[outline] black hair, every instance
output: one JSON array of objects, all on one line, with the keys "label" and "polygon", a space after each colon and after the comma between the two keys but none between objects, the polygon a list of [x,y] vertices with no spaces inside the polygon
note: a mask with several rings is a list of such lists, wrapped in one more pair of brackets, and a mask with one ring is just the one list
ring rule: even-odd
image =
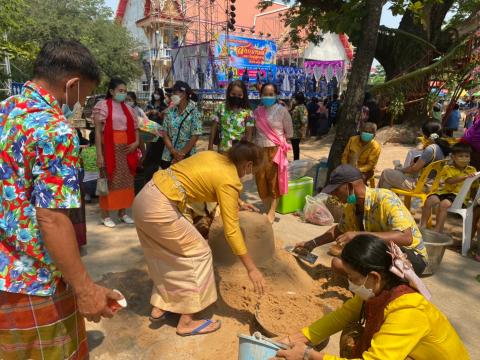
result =
[{"label": "black hair", "polygon": [[261,94],[263,94],[264,89],[268,86],[272,86],[274,89],[275,94],[278,95],[278,89],[276,85],[276,84],[269,82],[265,83],[264,83],[261,88],[260,93]]},{"label": "black hair", "polygon": [[333,99],[336,100],[338,99],[338,94],[334,93],[336,94],[333,94]]},{"label": "black hair", "polygon": [[323,101],[323,105],[326,106],[327,106],[329,101],[328,102],[328,98],[325,98]]},{"label": "black hair", "polygon": [[299,92],[295,94],[294,93],[294,98],[297,104],[297,105],[304,104],[305,104],[305,97],[303,92]]},{"label": "black hair", "polygon": [[243,94],[242,103],[240,106],[243,110],[249,108],[249,104],[248,93],[246,86],[244,82],[239,80],[235,80],[230,83],[229,84],[226,91],[226,108],[231,110],[232,106],[231,102],[232,96],[231,98],[230,93],[234,87],[238,87],[241,88]]},{"label": "black hair", "polygon": [[95,139],[96,133],[95,135],[95,130],[91,130],[93,131],[90,131],[89,136],[89,142],[90,146],[94,146],[95,144]]},{"label": "black hair", "polygon": [[132,91],[127,91],[127,96],[129,96],[133,101],[135,106],[138,106],[136,93]]},{"label": "black hair", "polygon": [[459,108],[459,104],[457,103],[455,104],[453,109],[456,110],[460,109]]},{"label": "black hair", "polygon": [[441,139],[441,137],[443,134],[441,126],[438,122],[434,121],[427,121],[422,127],[422,132],[424,136],[428,139],[429,139],[432,134],[437,134],[438,138],[432,141],[439,146],[442,151],[443,155],[446,156],[450,154],[451,150],[449,143],[445,140]]},{"label": "black hair", "polygon": [[155,89],[151,96],[151,103],[154,104],[156,100],[155,101],[154,94],[157,93],[160,95],[160,99],[159,100],[162,104],[165,99],[165,96],[164,91],[160,88],[155,88]]},{"label": "black hair", "polygon": [[472,147],[468,144],[460,142],[455,144],[451,147],[451,154],[466,153],[471,153],[472,151]]},{"label": "black hair", "polygon": [[368,234],[362,234],[354,237],[353,240],[346,244],[341,254],[341,259],[353,269],[364,276],[366,276],[373,271],[380,273],[385,283],[385,288],[390,289],[405,282],[390,271],[389,270],[392,265],[392,259],[391,255],[387,253],[388,248],[383,240],[374,235]]},{"label": "black hair", "polygon": [[319,101],[317,97],[312,97],[311,100],[311,102],[316,103]]},{"label": "black hair", "polygon": [[113,96],[110,91],[110,90],[114,90],[120,85],[125,85],[126,87],[126,82],[123,80],[119,78],[111,78],[110,83],[109,81],[108,88],[106,94],[106,99],[109,99],[113,97]]},{"label": "black hair", "polygon": [[40,51],[34,63],[33,73],[34,78],[43,79],[52,82],[56,82],[68,76],[77,76],[82,77],[97,83],[97,85],[100,81],[101,75],[100,69],[95,59],[89,50],[78,41],[59,38],[46,42]]},{"label": "black hair", "polygon": [[241,140],[230,148],[227,155],[230,161],[237,165],[245,161],[252,161],[255,168],[258,168],[262,166],[264,162],[264,157],[263,153],[262,148],[255,144],[251,142],[245,140]]}]

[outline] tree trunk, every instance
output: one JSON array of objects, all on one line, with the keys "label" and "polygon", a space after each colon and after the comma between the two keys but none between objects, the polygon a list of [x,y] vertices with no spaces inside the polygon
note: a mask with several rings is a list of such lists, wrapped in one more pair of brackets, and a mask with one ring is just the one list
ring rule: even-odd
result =
[{"label": "tree trunk", "polygon": [[368,82],[369,74],[375,53],[382,8],[384,4],[384,0],[370,0],[366,2],[366,15],[363,21],[362,32],[362,36],[358,44],[351,70],[347,89],[344,102],[340,109],[339,116],[336,127],[336,133],[334,141],[330,150],[328,162],[330,171],[340,164],[340,160],[347,141],[351,136],[355,135],[356,127],[356,122],[360,115],[364,99],[365,90]]}]

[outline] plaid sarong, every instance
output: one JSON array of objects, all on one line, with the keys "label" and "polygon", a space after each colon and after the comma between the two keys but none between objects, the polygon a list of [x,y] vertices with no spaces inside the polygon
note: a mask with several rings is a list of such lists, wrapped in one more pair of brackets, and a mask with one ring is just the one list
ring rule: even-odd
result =
[{"label": "plaid sarong", "polygon": [[70,288],[69,290],[63,282],[58,286],[56,293],[50,297],[31,296],[22,294],[4,292],[0,291],[0,359],[5,360],[38,359],[46,360],[55,359],[68,359],[79,360],[88,359],[88,349],[84,319],[79,313],[74,296]]}]

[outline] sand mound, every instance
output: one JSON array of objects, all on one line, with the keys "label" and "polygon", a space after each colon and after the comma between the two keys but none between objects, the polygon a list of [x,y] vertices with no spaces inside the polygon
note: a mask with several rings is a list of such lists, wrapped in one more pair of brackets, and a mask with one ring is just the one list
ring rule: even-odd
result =
[{"label": "sand mound", "polygon": [[410,125],[401,124],[403,125],[386,126],[382,128],[377,131],[376,136],[376,140],[382,144],[390,143],[411,144],[415,144],[419,135],[421,131],[417,128]]}]

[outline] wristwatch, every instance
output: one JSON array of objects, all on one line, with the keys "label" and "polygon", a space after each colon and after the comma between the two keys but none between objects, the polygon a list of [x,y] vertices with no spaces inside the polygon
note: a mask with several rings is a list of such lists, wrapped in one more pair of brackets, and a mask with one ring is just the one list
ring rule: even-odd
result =
[{"label": "wristwatch", "polygon": [[308,346],[306,346],[304,351],[303,360],[310,360],[310,353],[312,349],[312,347]]}]

